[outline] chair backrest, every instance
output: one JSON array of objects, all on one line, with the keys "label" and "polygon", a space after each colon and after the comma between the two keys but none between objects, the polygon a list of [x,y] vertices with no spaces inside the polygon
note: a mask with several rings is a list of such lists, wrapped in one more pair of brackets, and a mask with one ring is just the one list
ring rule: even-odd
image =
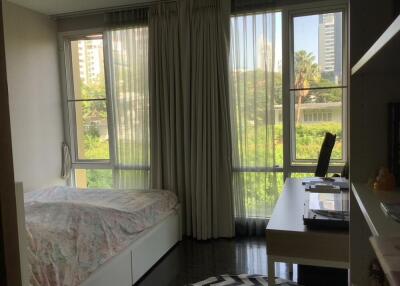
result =
[{"label": "chair backrest", "polygon": [[324,141],[323,141],[320,152],[317,166],[315,174],[316,177],[325,177],[327,173],[329,165],[331,155],[333,147],[334,147],[336,139],[336,135],[327,132],[325,135]]}]

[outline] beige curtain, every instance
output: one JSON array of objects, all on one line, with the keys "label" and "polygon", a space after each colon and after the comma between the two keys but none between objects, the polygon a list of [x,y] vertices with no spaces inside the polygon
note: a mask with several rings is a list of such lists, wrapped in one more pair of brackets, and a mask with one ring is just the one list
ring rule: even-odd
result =
[{"label": "beige curtain", "polygon": [[190,148],[189,135],[188,97],[183,97],[181,85],[182,76],[181,72],[179,34],[179,20],[177,7],[176,3],[161,5],[151,8],[149,12],[149,49],[150,95],[151,143],[151,188],[174,190],[181,201],[184,224],[186,226],[186,210],[185,191],[189,189],[189,152]]},{"label": "beige curtain", "polygon": [[162,6],[153,9],[150,14],[150,57],[151,136],[152,147],[151,180],[153,187],[174,189],[179,195],[185,218],[184,224],[187,235],[200,239],[223,237],[230,237],[234,235],[234,222],[232,193],[231,146],[229,107],[228,65],[230,1],[207,0],[207,1],[183,0],[178,3],[177,12]]}]

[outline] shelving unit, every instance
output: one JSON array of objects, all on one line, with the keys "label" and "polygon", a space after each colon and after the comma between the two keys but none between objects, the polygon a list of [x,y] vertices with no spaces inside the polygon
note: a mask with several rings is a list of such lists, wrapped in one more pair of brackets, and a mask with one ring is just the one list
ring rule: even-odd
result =
[{"label": "shelving unit", "polygon": [[380,202],[395,203],[400,202],[400,190],[387,192],[383,191],[375,191],[370,187],[365,184],[352,184],[352,193],[365,221],[369,228],[371,236],[369,239],[376,257],[377,257],[384,272],[391,286],[400,286],[400,223],[385,215],[381,209]]},{"label": "shelving unit", "polygon": [[[350,229],[350,281],[352,286],[362,286],[371,284],[371,275],[370,270],[371,264],[378,257],[371,242],[370,238],[381,239],[391,236],[400,236],[400,224],[385,216],[380,207],[380,201],[393,201],[400,202],[400,192],[375,192],[365,183],[374,180],[377,170],[381,167],[387,166],[388,148],[388,103],[400,101],[400,21],[397,0],[379,1],[350,0],[350,26],[350,58],[351,68],[350,73],[349,103],[350,131],[350,182],[362,182],[354,185],[350,197],[351,202]],[[390,279],[391,285],[395,285],[394,280]]]},{"label": "shelving unit", "polygon": [[[351,69],[351,74],[354,75],[362,72],[367,69],[367,72],[385,73],[386,72],[395,72],[400,71],[399,60],[396,58],[399,58],[400,36],[400,14],[393,22],[359,60]],[[394,55],[390,61],[390,57],[380,57],[380,54],[387,54]]]},{"label": "shelving unit", "polygon": [[370,229],[372,235],[377,236],[400,236],[400,224],[391,218],[386,216],[382,210],[380,206],[380,202],[393,203],[400,203],[400,191],[376,191],[366,184],[354,183],[352,185],[352,191],[355,198],[364,218]]},{"label": "shelving unit", "polygon": [[399,237],[371,237],[370,240],[373,248],[376,254],[382,268],[391,286],[400,286],[400,252],[399,254],[400,241]]}]

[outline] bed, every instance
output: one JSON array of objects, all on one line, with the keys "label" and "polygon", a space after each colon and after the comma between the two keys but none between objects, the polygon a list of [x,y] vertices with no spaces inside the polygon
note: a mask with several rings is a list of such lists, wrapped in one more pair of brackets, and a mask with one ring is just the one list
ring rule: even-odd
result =
[{"label": "bed", "polygon": [[174,245],[181,239],[180,222],[180,211],[176,196],[171,192],[163,190],[138,191],[116,190],[83,190],[67,187],[54,187],[41,190],[25,193],[23,202],[26,233],[25,245],[26,253],[24,269],[27,285],[37,286],[41,285],[56,286],[66,285],[75,286],[131,286],[136,282]]}]

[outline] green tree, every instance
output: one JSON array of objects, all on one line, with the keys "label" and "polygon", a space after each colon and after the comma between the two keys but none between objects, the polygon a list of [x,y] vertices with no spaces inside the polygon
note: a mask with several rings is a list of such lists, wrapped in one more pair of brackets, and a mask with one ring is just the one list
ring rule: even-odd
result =
[{"label": "green tree", "polygon": [[[96,79],[92,80],[87,83],[81,82],[81,95],[82,99],[101,99],[106,97],[105,86],[104,74],[102,72]],[[107,119],[107,113],[106,106],[103,101],[82,101],[83,115],[84,120],[91,118],[96,118]]]},{"label": "green tree", "polygon": [[[109,154],[108,141],[100,138],[100,133],[99,126],[103,122],[107,122],[107,109],[105,100],[92,100],[90,101],[81,101],[82,118],[84,127],[84,144],[85,156],[88,158],[108,158]],[[104,99],[106,96],[104,75],[102,72],[97,78],[93,79],[86,83],[82,82],[80,83],[81,97],[83,99]]]},{"label": "green tree", "polygon": [[301,105],[305,98],[309,96],[310,91],[305,89],[310,87],[314,83],[320,81],[320,73],[318,65],[315,61],[315,56],[311,53],[302,50],[294,53],[294,65],[295,81],[294,85],[295,89],[301,89],[297,93],[297,106],[296,123],[300,121]]}]

